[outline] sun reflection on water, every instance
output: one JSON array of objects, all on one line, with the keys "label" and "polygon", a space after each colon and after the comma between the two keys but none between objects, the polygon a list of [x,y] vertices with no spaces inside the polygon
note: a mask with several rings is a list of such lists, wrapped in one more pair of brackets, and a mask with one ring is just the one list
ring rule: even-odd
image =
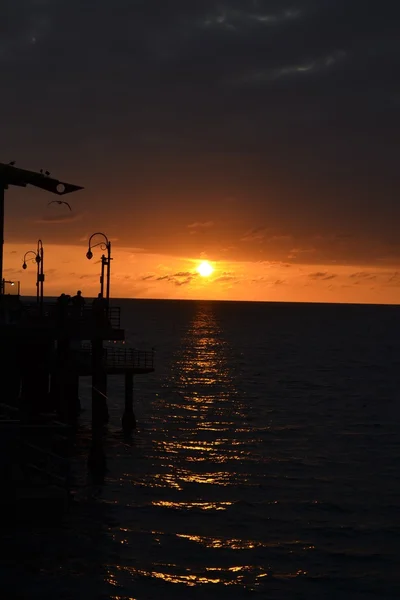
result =
[{"label": "sun reflection on water", "polygon": [[[290,572],[275,572],[269,567],[249,565],[232,565],[228,567],[206,566],[201,569],[181,568],[174,563],[153,563],[152,568],[139,568],[117,565],[109,566],[109,570],[113,569],[118,573],[128,573],[137,583],[141,580],[162,580],[168,584],[183,585],[189,587],[220,584],[224,586],[245,587],[249,590],[256,591],[266,577],[275,580],[289,580],[308,576],[308,572],[301,569]],[[114,577],[112,585],[116,585]],[[119,598],[117,595],[112,598]]]},{"label": "sun reflection on water", "polygon": [[171,371],[171,379],[168,385],[176,391],[190,404],[195,403],[216,405],[223,401],[231,400],[236,393],[233,374],[231,372],[229,357],[229,347],[224,338],[211,305],[201,305],[183,338],[180,351],[176,355]]},{"label": "sun reflection on water", "polygon": [[[150,549],[147,562],[144,558],[135,566],[114,566],[117,579],[128,573],[137,581],[149,579],[190,587],[206,585],[237,586],[255,590],[269,573],[263,566],[240,565],[239,553],[252,553],[267,546],[257,538],[257,532],[249,533],[242,539],[222,535],[220,528],[221,514],[225,513],[229,519],[235,518],[236,500],[231,497],[231,490],[238,486],[259,488],[248,473],[254,464],[264,460],[262,453],[258,451],[259,437],[257,430],[250,423],[248,406],[239,390],[240,376],[234,369],[233,351],[224,336],[212,304],[200,303],[194,316],[182,338],[179,350],[172,356],[163,392],[158,396],[151,418],[151,441],[146,458],[149,469],[131,475],[130,480],[136,492],[140,491],[147,500],[139,504],[145,511],[140,518],[151,518],[151,538],[148,542]],[[232,560],[225,566],[214,566],[216,560],[204,566],[196,563],[198,551],[194,545],[200,545],[209,552],[232,552]],[[124,547],[130,536],[121,530],[114,535],[119,548]],[[163,558],[167,549],[173,563],[155,562],[156,557]],[[189,528],[179,529],[183,518]],[[144,523],[141,523],[140,534],[144,534]],[[150,526],[145,532],[150,535]]]},{"label": "sun reflection on water", "polygon": [[228,507],[232,505],[232,502],[181,502],[163,501],[153,501],[151,504],[154,506],[179,510],[189,510],[193,509],[208,510],[214,510],[216,511],[227,510]]},{"label": "sun reflection on water", "polygon": [[[260,566],[240,565],[235,565],[228,567],[205,567],[200,571],[188,568],[179,568],[176,564],[170,563],[154,563],[151,569],[138,568],[125,566],[117,566],[113,567],[120,572],[127,572],[138,581],[143,578],[150,579],[161,579],[167,583],[185,585],[189,587],[204,585],[242,586],[248,584],[249,589],[257,590],[260,580],[269,576],[268,570]],[[291,577],[299,576],[300,572],[287,575]]]},{"label": "sun reflection on water", "polygon": [[204,536],[183,534],[176,534],[177,537],[189,540],[200,544],[206,547],[211,548],[228,548],[234,550],[253,549],[259,547],[264,547],[267,545],[261,541],[247,540],[235,539],[221,538],[216,538]]}]

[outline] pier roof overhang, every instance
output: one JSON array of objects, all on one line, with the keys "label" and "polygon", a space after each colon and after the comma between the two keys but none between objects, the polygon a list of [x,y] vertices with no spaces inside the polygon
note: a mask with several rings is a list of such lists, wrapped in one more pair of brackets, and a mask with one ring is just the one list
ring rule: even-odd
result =
[{"label": "pier roof overhang", "polygon": [[84,189],[83,187],[58,180],[49,176],[42,172],[37,172],[19,168],[9,164],[1,163],[0,161],[0,186],[6,189],[11,185],[22,187],[26,187],[28,184],[58,195],[63,195]]}]

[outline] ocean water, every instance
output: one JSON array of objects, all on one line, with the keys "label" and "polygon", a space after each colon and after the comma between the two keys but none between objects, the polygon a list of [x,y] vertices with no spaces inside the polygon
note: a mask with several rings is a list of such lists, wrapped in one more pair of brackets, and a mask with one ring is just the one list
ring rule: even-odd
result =
[{"label": "ocean water", "polygon": [[75,464],[77,489],[74,510],[60,527],[16,531],[9,539],[9,559],[2,565],[8,598],[111,599],[115,600],[284,598],[297,599],[400,599],[400,434],[400,307],[123,300],[119,302],[128,343],[138,348],[156,347],[156,373],[135,378],[135,412],[139,425],[130,444],[119,433],[123,401],[123,378],[110,377],[108,394],[111,419],[106,434],[107,473],[104,486],[93,486],[85,477],[85,460],[89,445],[90,381],[82,381],[81,394],[84,409]]}]

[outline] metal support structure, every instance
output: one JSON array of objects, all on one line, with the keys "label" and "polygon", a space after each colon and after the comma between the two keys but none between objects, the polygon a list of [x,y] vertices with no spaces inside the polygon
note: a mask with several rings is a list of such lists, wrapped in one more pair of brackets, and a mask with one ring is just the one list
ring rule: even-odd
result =
[{"label": "metal support structure", "polygon": [[44,254],[43,243],[39,238],[38,243],[38,250],[36,259],[37,265],[37,281],[38,289],[37,293],[39,298],[40,313],[43,314],[43,307],[44,285],[45,276],[44,273]]},{"label": "metal support structure", "polygon": [[110,275],[111,259],[112,261],[111,254],[111,242],[108,242],[108,246],[107,251],[108,249],[107,260],[107,272],[106,291],[106,295],[107,303],[109,302],[110,292]]},{"label": "metal support structure", "polygon": [[106,258],[104,254],[101,257],[101,266],[100,285],[100,292],[102,297],[104,297],[104,272],[105,270]]},{"label": "metal support structure", "polygon": [[23,258],[23,262],[22,266],[24,270],[27,268],[27,262],[26,258],[29,254],[33,254],[35,256],[31,260],[35,262],[37,266],[36,291],[37,290],[36,297],[37,295],[37,304],[39,307],[41,315],[43,311],[44,282],[45,278],[44,271],[44,253],[43,244],[40,238],[37,243],[37,248],[36,252],[32,250],[26,252]]}]

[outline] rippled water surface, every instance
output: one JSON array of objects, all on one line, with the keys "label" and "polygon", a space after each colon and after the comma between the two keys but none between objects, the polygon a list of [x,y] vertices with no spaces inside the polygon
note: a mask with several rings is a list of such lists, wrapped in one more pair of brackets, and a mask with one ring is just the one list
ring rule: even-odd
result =
[{"label": "rippled water surface", "polygon": [[400,595],[399,559],[400,537],[400,406],[399,402],[400,310],[392,307],[144,301],[121,301],[128,342],[139,348],[155,346],[157,370],[153,375],[135,378],[135,403],[138,426],[132,444],[125,443],[119,431],[123,400],[123,381],[114,376],[109,383],[111,421],[107,433],[108,472],[104,487],[87,486],[83,470],[88,442],[87,426],[90,419],[89,385],[84,380],[81,394],[87,411],[82,414],[80,449],[76,461],[78,487],[75,507],[62,527],[49,531],[37,529],[28,536],[20,532],[8,543],[22,553],[21,564],[3,567],[8,585],[13,578],[17,598],[157,599],[162,598],[285,598],[398,599]]}]

